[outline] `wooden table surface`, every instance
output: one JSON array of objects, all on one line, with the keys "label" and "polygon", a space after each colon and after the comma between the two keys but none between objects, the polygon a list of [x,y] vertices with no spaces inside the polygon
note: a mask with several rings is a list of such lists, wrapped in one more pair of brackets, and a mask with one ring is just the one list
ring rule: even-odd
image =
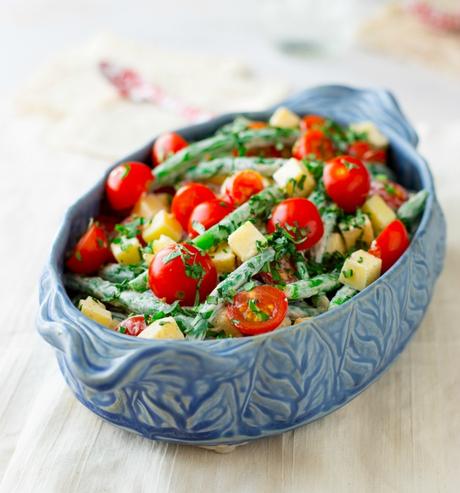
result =
[{"label": "wooden table surface", "polygon": [[[56,1],[34,1],[29,12],[14,9],[10,3],[0,7],[0,54],[13,31],[9,22],[16,22],[21,38],[13,51],[18,54],[9,79],[0,78],[3,97],[0,101],[0,194],[2,198],[0,256],[2,261],[0,345],[0,493],[27,492],[184,492],[207,491],[264,492],[455,492],[460,491],[460,305],[458,299],[460,271],[459,167],[460,119],[460,83],[421,68],[354,51],[333,58],[297,59],[285,57],[247,29],[237,40],[231,37],[235,25],[224,26],[214,44],[202,32],[216,33],[211,11],[198,17],[183,3],[182,19],[189,15],[197,37],[191,36],[191,27],[184,28],[192,40],[185,50],[232,53],[251,65],[261,77],[274,77],[296,88],[331,82],[386,86],[394,91],[421,134],[421,150],[430,161],[448,223],[448,244],[445,268],[424,321],[406,351],[380,380],[342,409],[314,423],[285,434],[246,445],[225,456],[197,448],[151,442],[109,426],[77,402],[63,382],[52,353],[35,332],[34,321],[37,309],[37,279],[64,209],[92,183],[107,166],[107,162],[80,154],[54,150],[43,144],[44,122],[37,116],[21,116],[11,107],[12,95],[28,76],[24,60],[45,52],[45,58],[59,51],[58,40],[63,44],[81,40],[71,19],[74,15],[82,27],[81,39],[99,29],[106,3],[99,1],[93,17],[86,11],[91,2],[77,2],[82,8],[65,11]],[[128,35],[184,47],[184,33],[175,41],[163,23],[158,33],[149,32],[144,18],[138,28],[122,26],[122,13],[110,13],[112,28]],[[59,30],[51,32],[57,20]],[[33,19],[41,11],[41,21]]]}]

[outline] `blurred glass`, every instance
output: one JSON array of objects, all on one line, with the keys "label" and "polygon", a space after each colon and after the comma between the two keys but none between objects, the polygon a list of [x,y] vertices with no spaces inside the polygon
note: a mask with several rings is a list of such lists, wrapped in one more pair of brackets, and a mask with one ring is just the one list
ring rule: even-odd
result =
[{"label": "blurred glass", "polygon": [[349,48],[353,41],[356,30],[363,19],[374,11],[376,7],[387,2],[374,0],[286,0],[265,0],[261,6],[261,20],[263,21],[266,33],[275,44],[284,51],[291,53],[305,54],[329,51],[341,51]]}]

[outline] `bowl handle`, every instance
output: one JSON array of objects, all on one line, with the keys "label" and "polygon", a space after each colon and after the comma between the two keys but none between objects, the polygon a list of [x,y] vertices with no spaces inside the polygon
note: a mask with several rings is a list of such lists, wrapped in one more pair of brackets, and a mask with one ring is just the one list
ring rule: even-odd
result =
[{"label": "bowl handle", "polygon": [[376,124],[391,140],[392,136],[400,136],[416,149],[418,142],[418,136],[414,129],[407,119],[391,92],[381,89],[360,89],[339,85],[327,85],[304,90],[268,109],[272,110],[279,106],[286,106],[298,113],[315,113],[327,116],[340,122],[347,123],[370,120]]}]

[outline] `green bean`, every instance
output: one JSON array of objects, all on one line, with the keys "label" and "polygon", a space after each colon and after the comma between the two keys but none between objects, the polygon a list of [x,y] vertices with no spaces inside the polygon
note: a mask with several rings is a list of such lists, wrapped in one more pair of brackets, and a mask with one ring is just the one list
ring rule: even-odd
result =
[{"label": "green bean", "polygon": [[172,184],[198,161],[209,155],[214,156],[226,151],[236,148],[240,149],[246,145],[254,146],[269,143],[288,141],[293,141],[298,135],[298,130],[267,127],[262,129],[254,130],[245,130],[239,133],[219,134],[191,144],[170,157],[153,170],[154,182],[153,186],[156,188],[166,185]]},{"label": "green bean", "polygon": [[137,276],[135,278],[128,282],[128,288],[138,292],[142,292],[146,291],[149,287],[148,282],[148,270],[145,270]]},{"label": "green bean", "polygon": [[337,307],[341,305],[353,297],[358,291],[352,287],[344,285],[338,290],[331,300],[329,304],[329,310]]},{"label": "green bean", "polygon": [[270,177],[287,161],[286,159],[274,158],[248,157],[223,157],[207,161],[203,161],[186,173],[184,178],[189,181],[199,181],[209,179],[215,176],[226,175],[230,175],[238,171],[249,169],[256,171],[262,175]]},{"label": "green bean", "polygon": [[330,291],[336,288],[339,284],[337,271],[332,273],[322,274],[314,277],[308,280],[301,280],[290,283],[285,286],[283,291],[288,299],[295,300],[309,298],[322,292]]},{"label": "green bean", "polygon": [[210,294],[206,303],[200,307],[198,312],[193,322],[189,336],[200,339],[205,337],[207,329],[221,306],[223,298],[233,298],[239,288],[241,288],[250,278],[261,270],[266,264],[274,259],[275,253],[272,248],[268,248],[240,265],[236,270],[231,273],[220,283],[216,287]]},{"label": "green bean", "polygon": [[274,205],[284,197],[284,193],[276,186],[272,186],[265,189],[250,198],[247,202],[243,204],[215,225],[210,228],[202,234],[196,237],[193,241],[194,245],[203,250],[208,250],[224,240],[243,223],[250,219],[253,219],[265,212],[269,212]]},{"label": "green bean", "polygon": [[397,215],[400,220],[404,222],[406,226],[411,227],[413,224],[421,214],[428,196],[428,190],[421,190],[415,194],[410,197],[407,201],[400,206],[397,212]]},{"label": "green bean", "polygon": [[290,303],[288,307],[288,317],[294,320],[298,318],[314,317],[324,312],[324,310],[320,308],[311,306],[304,302],[300,302],[296,303]]},{"label": "green bean", "polygon": [[321,263],[327,248],[327,244],[330,237],[334,229],[337,220],[338,214],[336,208],[331,206],[326,209],[322,215],[322,219],[324,227],[324,232],[322,237],[320,241],[316,244],[312,250],[313,256],[314,254],[314,259],[317,263]]},{"label": "green bean", "polygon": [[110,263],[101,268],[99,272],[99,276],[103,279],[115,283],[121,283],[125,282],[130,281],[145,270],[145,267],[141,265],[124,265],[116,263]]},{"label": "green bean", "polygon": [[374,179],[381,177],[391,181],[396,181],[397,179],[395,174],[393,170],[387,166],[383,164],[371,163],[367,163],[366,166],[369,172]]}]

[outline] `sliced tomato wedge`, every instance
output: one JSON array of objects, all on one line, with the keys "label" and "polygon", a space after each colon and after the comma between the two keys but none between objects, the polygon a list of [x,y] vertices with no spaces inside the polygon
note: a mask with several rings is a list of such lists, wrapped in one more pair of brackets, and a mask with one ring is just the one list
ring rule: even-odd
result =
[{"label": "sliced tomato wedge", "polygon": [[132,336],[138,336],[147,326],[144,315],[136,315],[129,317],[121,322],[116,326],[115,330],[121,333]]},{"label": "sliced tomato wedge", "polygon": [[408,247],[410,242],[409,236],[405,226],[400,220],[394,220],[382,231],[372,243],[368,252],[382,260],[382,272],[386,271],[395,263]]},{"label": "sliced tomato wedge", "polygon": [[67,268],[73,272],[79,274],[93,274],[98,271],[101,266],[112,258],[112,257],[106,232],[104,228],[100,226],[97,222],[93,222],[82,236],[74,248],[70,257],[66,263]]},{"label": "sliced tomato wedge", "polygon": [[284,293],[280,290],[272,286],[258,286],[249,291],[243,291],[236,294],[231,304],[227,305],[227,315],[232,324],[244,335],[255,335],[265,333],[273,330],[280,326],[286,316],[288,308],[288,302]]},{"label": "sliced tomato wedge", "polygon": [[297,140],[293,147],[292,156],[300,160],[304,158],[313,157],[322,160],[328,160],[335,156],[335,150],[333,142],[320,130],[308,130]]},{"label": "sliced tomato wedge", "polygon": [[402,204],[408,200],[409,196],[407,190],[403,187],[397,183],[389,180],[376,180],[371,182],[371,193],[380,195],[383,200],[394,210],[397,210]]},{"label": "sliced tomato wedge", "polygon": [[224,183],[222,191],[223,195],[229,198],[232,203],[239,205],[247,201],[251,196],[260,192],[264,188],[263,177],[258,172],[251,170],[242,170],[227,179]]}]

